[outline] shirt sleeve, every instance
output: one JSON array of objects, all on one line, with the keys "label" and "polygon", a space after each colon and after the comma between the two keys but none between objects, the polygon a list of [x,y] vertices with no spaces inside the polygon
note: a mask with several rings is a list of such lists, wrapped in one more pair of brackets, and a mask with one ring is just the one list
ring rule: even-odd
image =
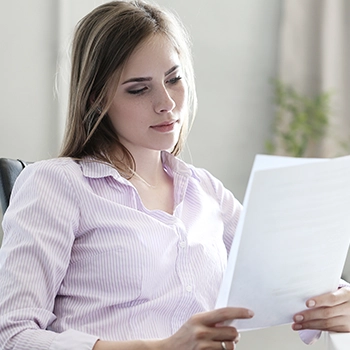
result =
[{"label": "shirt sleeve", "polygon": [[229,254],[234,236],[242,210],[242,206],[240,202],[236,199],[232,192],[227,189],[220,180],[211,175],[207,170],[201,169],[206,177],[209,181],[214,191],[212,195],[216,197],[221,209],[221,213],[224,226],[223,240],[227,250],[227,254]]},{"label": "shirt sleeve", "polygon": [[28,166],[20,175],[14,187],[9,207],[4,216],[3,223],[4,235],[3,242],[0,252],[0,279],[1,283],[0,306],[1,313],[0,322],[0,349],[8,349],[59,350],[68,348],[81,349],[92,349],[98,337],[70,330],[61,333],[57,333],[47,330],[55,318],[54,311],[54,302],[70,261],[70,254],[76,233],[79,227],[79,207],[72,184],[64,170],[64,166],[49,161],[45,161]]}]

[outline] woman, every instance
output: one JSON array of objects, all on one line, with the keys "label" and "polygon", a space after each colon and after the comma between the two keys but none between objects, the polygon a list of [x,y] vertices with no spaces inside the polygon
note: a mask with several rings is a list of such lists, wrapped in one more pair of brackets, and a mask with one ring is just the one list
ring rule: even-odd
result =
[{"label": "woman", "polygon": [[[74,38],[69,113],[66,136],[61,157],[37,163],[25,169],[16,183],[10,205],[4,218],[4,239],[1,251],[0,342],[3,349],[232,349],[239,338],[237,329],[223,325],[226,320],[254,317],[251,310],[229,307],[212,311],[242,206],[221,183],[206,171],[189,165],[176,158],[183,146],[189,122],[197,109],[189,42],[184,30],[175,18],[155,6],[140,2],[117,1],[102,5],[86,16],[78,25]],[[296,315],[294,329],[332,329],[338,331],[349,331],[349,291],[345,288],[339,292],[314,298],[315,308]]]}]

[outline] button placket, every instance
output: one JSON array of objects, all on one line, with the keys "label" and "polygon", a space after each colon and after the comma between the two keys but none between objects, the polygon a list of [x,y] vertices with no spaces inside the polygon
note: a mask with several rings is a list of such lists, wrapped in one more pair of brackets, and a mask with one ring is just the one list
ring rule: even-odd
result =
[{"label": "button placket", "polygon": [[179,256],[177,270],[180,278],[182,282],[185,294],[193,292],[193,282],[191,265],[189,263],[188,248],[188,244],[186,234],[186,230],[182,222],[180,220],[176,225],[176,229],[178,236],[179,242],[178,240],[178,245],[179,249],[178,252]]}]

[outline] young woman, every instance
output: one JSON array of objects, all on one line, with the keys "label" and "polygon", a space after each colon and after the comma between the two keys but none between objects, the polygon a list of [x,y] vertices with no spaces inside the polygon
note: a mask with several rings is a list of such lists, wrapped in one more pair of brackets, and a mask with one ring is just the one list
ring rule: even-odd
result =
[{"label": "young woman", "polygon": [[[2,349],[184,349],[233,349],[240,336],[235,328],[223,325],[226,320],[254,317],[252,310],[236,307],[213,310],[242,205],[219,181],[206,171],[187,164],[176,157],[183,147],[188,127],[196,109],[196,99],[191,58],[187,36],[180,23],[171,15],[155,6],[142,2],[117,1],[102,5],[86,16],[78,25],[74,38],[69,113],[66,136],[61,157],[33,164],[23,171],[15,186],[10,205],[4,218],[4,238],[0,258],[0,311],[0,345]],[[345,288],[336,292],[314,298],[309,303],[310,309],[295,315],[294,329],[310,329],[350,331],[350,292]]]}]

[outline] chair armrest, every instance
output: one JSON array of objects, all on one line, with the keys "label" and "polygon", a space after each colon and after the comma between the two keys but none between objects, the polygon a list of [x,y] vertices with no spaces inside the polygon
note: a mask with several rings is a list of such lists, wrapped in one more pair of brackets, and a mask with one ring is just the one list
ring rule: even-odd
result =
[{"label": "chair armrest", "polygon": [[27,164],[24,161],[7,158],[0,158],[0,200],[3,213],[5,212],[9,204],[9,201],[13,186],[18,176]]}]

